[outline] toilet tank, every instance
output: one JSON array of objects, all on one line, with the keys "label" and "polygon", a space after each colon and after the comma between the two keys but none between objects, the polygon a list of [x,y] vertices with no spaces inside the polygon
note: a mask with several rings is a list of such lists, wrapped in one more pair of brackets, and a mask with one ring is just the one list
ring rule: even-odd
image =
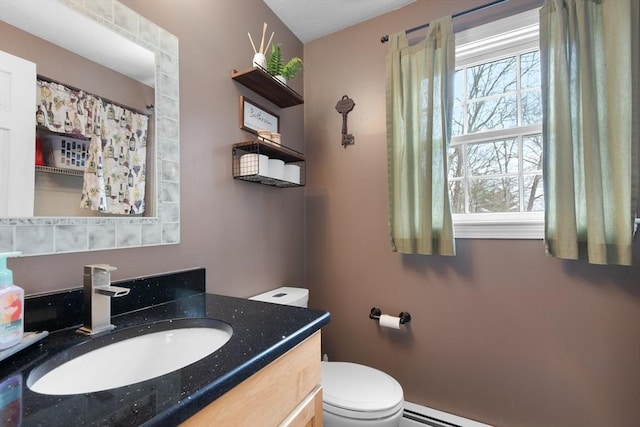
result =
[{"label": "toilet tank", "polygon": [[248,298],[250,299],[265,302],[302,307],[307,308],[309,292],[307,288],[287,287],[282,287]]}]

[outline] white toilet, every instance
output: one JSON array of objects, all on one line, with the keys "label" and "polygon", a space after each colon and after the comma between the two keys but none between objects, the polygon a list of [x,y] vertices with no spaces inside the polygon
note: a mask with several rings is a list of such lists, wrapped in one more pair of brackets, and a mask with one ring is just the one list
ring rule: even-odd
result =
[{"label": "white toilet", "polygon": [[[353,363],[343,362],[331,362],[323,361],[321,365],[321,382],[323,389],[323,419],[325,427],[398,427],[402,417],[404,400],[402,387],[395,379],[385,373],[370,367]],[[250,298],[254,300],[303,307],[307,307],[309,293],[308,289],[291,287],[281,287]]]}]

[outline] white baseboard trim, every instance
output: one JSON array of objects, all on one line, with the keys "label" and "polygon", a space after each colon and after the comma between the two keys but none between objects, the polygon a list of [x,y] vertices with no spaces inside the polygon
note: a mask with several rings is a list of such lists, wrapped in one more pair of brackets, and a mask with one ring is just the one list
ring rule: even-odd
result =
[{"label": "white baseboard trim", "polygon": [[[411,427],[421,425],[420,424],[441,427],[493,427],[493,426],[441,411],[413,403],[405,401],[404,406],[404,416],[400,427]],[[420,421],[423,416],[424,420]]]}]

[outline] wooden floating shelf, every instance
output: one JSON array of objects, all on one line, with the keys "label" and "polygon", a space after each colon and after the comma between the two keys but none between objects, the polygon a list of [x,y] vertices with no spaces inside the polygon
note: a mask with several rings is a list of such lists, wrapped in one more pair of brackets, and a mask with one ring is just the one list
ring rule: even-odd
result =
[{"label": "wooden floating shelf", "polygon": [[303,97],[288,86],[276,79],[261,68],[255,67],[239,71],[233,70],[232,75],[232,79],[240,83],[266,99],[272,102],[280,108],[285,108],[305,103]]},{"label": "wooden floating shelf", "polygon": [[269,157],[277,158],[282,160],[286,163],[292,162],[305,161],[305,157],[302,153],[282,145],[257,139],[247,141],[234,144],[232,148],[238,148],[245,151],[256,152],[266,155]]}]

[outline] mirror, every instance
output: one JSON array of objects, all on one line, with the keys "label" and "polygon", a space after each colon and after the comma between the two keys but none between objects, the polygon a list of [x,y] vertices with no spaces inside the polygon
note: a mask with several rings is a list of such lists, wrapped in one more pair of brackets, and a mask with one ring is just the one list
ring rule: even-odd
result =
[{"label": "mirror", "polygon": [[[0,20],[63,47],[92,61],[102,64],[155,88],[155,97],[152,129],[155,164],[149,165],[147,179],[148,190],[153,196],[149,203],[149,209],[153,216],[137,217],[56,217],[0,218],[0,251],[20,251],[25,255],[37,255],[147,246],[179,243],[180,228],[179,201],[179,115],[178,44],[177,38],[115,0],[106,0],[81,4],[67,0],[24,0],[0,2]],[[100,47],[99,42],[107,40],[115,35],[131,43],[132,49],[124,49],[124,40],[109,43],[110,48]],[[95,56],[96,52],[110,54],[114,53],[125,54],[125,58]],[[74,22],[60,31],[59,18],[64,22]],[[140,58],[145,58],[145,66],[140,66]],[[36,12],[45,12],[39,18]]]}]

